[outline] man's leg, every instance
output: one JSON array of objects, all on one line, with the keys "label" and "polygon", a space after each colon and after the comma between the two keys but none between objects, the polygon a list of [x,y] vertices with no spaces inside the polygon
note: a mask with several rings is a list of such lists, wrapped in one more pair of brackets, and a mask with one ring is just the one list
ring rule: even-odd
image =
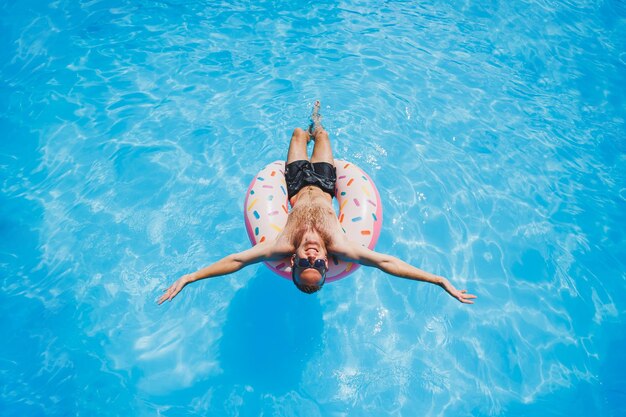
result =
[{"label": "man's leg", "polygon": [[331,164],[335,164],[334,163],[331,146],[328,134],[325,130],[320,124],[316,129],[314,133],[314,139],[315,143],[311,160],[312,163],[321,162],[326,162]]},{"label": "man's leg", "polygon": [[299,160],[308,160],[307,149],[307,144],[310,139],[309,133],[300,128],[296,128],[293,132],[290,143],[288,153],[287,160],[287,164]]},{"label": "man's leg", "polygon": [[309,129],[310,133],[314,137],[315,143],[311,160],[312,163],[321,162],[325,162],[333,164],[333,158],[331,146],[328,134],[323,127],[321,123],[322,116],[319,114],[320,102],[316,100],[311,117],[311,125]]},{"label": "man's leg", "polygon": [[309,126],[308,131],[312,137],[313,135],[314,137],[314,132],[318,127],[322,128],[321,122],[322,118],[320,114],[319,115],[320,101],[316,100],[313,108],[312,113],[310,118],[311,122]]}]

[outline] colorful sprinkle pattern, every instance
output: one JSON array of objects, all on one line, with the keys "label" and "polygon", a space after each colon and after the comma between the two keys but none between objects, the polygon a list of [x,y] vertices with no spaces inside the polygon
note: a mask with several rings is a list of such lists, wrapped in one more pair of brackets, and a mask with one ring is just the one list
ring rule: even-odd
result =
[{"label": "colorful sprinkle pattern", "polygon": [[[338,217],[340,224],[349,239],[373,250],[379,235],[382,224],[382,207],[379,194],[373,182],[358,166],[345,161],[335,160],[337,171],[337,181],[335,193],[340,209]],[[249,187],[244,204],[244,215],[247,232],[252,245],[262,242],[275,239],[282,230],[287,220],[289,203],[287,199],[286,186],[284,175],[284,161],[275,161],[263,168],[252,181]],[[327,277],[327,283],[342,278],[357,270],[358,265],[333,259]],[[276,261],[265,262],[269,268],[276,273],[291,280],[291,270],[289,257]]]}]

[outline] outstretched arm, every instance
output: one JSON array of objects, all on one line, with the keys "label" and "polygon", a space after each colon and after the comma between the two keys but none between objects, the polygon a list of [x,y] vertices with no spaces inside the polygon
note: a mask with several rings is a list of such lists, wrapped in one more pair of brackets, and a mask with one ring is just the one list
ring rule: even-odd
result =
[{"label": "outstretched arm", "polygon": [[277,250],[275,243],[273,242],[268,243],[264,242],[242,252],[229,255],[210,265],[193,273],[184,275],[171,285],[159,299],[157,304],[161,304],[166,300],[170,301],[188,284],[200,280],[229,274],[237,271],[248,265],[273,258],[280,255]]},{"label": "outstretched arm", "polygon": [[342,259],[356,262],[368,266],[373,266],[389,274],[403,278],[431,283],[439,286],[452,296],[462,303],[473,304],[473,299],[478,298],[474,295],[468,294],[466,290],[457,290],[446,278],[435,275],[417,268],[393,256],[379,253],[362,246],[360,244],[346,240],[338,250],[332,250]]}]

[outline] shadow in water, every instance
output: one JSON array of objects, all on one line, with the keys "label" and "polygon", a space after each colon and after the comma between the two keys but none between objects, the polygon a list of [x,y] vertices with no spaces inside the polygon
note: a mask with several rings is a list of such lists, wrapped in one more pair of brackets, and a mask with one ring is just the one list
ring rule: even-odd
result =
[{"label": "shadow in water", "polygon": [[220,363],[224,372],[222,376],[229,385],[241,385],[250,386],[257,392],[270,392],[274,394],[282,394],[297,387],[307,363],[315,353],[322,349],[322,338],[323,328],[322,311],[318,296],[301,293],[290,281],[279,278],[264,268],[260,268],[257,276],[250,281],[246,287],[239,290],[231,302],[220,345]]}]

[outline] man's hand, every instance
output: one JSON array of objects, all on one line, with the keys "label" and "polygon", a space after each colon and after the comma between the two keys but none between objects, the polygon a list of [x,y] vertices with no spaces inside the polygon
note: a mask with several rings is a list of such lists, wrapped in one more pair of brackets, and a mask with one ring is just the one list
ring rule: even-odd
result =
[{"label": "man's hand", "polygon": [[190,281],[190,275],[186,274],[181,277],[176,281],[166,290],[164,295],[162,295],[158,301],[159,305],[166,301],[171,301]]},{"label": "man's hand", "polygon": [[458,290],[447,280],[445,280],[442,286],[451,296],[455,298],[462,303],[471,304],[475,303],[470,300],[478,298],[477,296],[467,293],[467,290]]}]

